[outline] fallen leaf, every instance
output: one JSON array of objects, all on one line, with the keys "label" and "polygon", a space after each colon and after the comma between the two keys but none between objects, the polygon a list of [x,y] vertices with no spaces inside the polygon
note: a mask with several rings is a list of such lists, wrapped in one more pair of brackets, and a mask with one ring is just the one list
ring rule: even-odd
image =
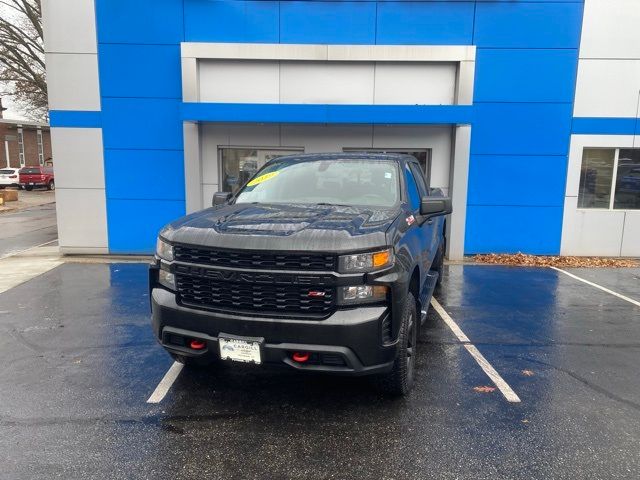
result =
[{"label": "fallen leaf", "polygon": [[520,422],[527,424],[525,423],[529,423],[531,422],[527,419],[524,419]]},{"label": "fallen leaf", "polygon": [[640,265],[636,259],[623,258],[595,257],[557,256],[539,256],[520,253],[515,254],[486,254],[476,255],[471,258],[474,262],[480,263],[506,265],[512,265],[534,267],[557,267],[561,268],[584,267],[614,268],[637,267]]},{"label": "fallen leaf", "polygon": [[530,377],[535,375],[535,373],[531,370],[525,369],[524,371],[523,369],[521,373],[525,376]]},{"label": "fallen leaf", "polygon": [[496,389],[495,387],[487,386],[476,386],[475,388],[474,386],[474,391],[478,393],[490,393],[495,391]]}]

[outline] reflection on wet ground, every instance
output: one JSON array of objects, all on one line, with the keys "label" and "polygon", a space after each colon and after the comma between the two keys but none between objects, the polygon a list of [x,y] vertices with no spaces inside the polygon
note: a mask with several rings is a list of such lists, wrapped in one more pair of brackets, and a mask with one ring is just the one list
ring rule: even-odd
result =
[{"label": "reflection on wet ground", "polygon": [[[512,405],[497,392],[477,393],[474,387],[491,385],[487,377],[433,311],[421,336],[416,390],[407,398],[395,400],[381,396],[369,380],[303,375],[288,370],[226,364],[212,371],[183,371],[163,401],[155,406],[145,402],[172,363],[150,334],[145,264],[65,264],[0,296],[0,463],[4,479],[68,478],[272,478],[276,479],[373,478],[628,478],[640,468],[640,308],[552,270],[485,266],[449,266],[438,300],[523,401]],[[639,269],[571,271],[635,299],[640,298]]]}]

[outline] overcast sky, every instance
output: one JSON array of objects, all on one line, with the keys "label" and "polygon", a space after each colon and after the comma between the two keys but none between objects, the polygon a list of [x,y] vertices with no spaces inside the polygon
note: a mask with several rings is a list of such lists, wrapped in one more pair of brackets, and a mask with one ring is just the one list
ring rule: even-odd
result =
[{"label": "overcast sky", "polygon": [[8,108],[4,113],[4,118],[9,119],[26,120],[26,118],[18,113],[13,107],[10,97],[3,96],[2,99],[4,107]]}]

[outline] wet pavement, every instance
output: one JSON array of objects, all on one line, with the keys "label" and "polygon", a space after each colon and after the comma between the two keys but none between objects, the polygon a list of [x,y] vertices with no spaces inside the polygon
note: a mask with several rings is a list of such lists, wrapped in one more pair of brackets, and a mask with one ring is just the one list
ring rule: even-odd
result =
[{"label": "wet pavement", "polygon": [[[553,270],[491,266],[449,266],[437,299],[521,399],[519,405],[506,402],[499,391],[478,394],[473,387],[492,385],[482,370],[433,310],[421,337],[416,388],[405,400],[382,397],[369,380],[302,375],[286,370],[230,365],[211,371],[183,371],[163,401],[155,406],[145,402],[172,363],[151,336],[145,264],[90,265],[68,263],[0,295],[0,479],[96,478],[359,479],[633,478],[640,469],[640,308]],[[640,269],[571,269],[572,273],[640,300]]]},{"label": "wet pavement", "polygon": [[[0,213],[0,258],[43,244],[57,240],[56,207],[55,202],[42,205],[38,205],[14,212],[6,212]],[[50,199],[54,198],[52,192],[20,192],[21,196],[27,195],[31,197],[39,195]],[[37,201],[37,197],[35,200],[30,198],[30,201]]]}]

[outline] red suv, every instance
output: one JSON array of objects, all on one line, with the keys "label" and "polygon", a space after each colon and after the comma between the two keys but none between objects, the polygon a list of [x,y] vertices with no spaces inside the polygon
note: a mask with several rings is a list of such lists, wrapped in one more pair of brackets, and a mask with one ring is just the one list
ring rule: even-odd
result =
[{"label": "red suv", "polygon": [[54,172],[52,167],[38,166],[32,167],[25,167],[20,170],[19,177],[20,186],[29,191],[33,190],[34,187],[39,186],[43,186],[50,190],[55,190]]}]

